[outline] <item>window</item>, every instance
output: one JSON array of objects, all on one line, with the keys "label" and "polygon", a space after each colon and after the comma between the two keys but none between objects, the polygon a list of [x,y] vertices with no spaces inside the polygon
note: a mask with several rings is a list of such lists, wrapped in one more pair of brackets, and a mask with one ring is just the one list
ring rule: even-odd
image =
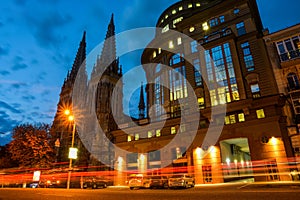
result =
[{"label": "window", "polygon": [[175,28],[177,23],[181,22],[183,19],[183,17],[180,17],[174,20],[173,21],[173,27]]},{"label": "window", "polygon": [[282,62],[292,59],[299,58],[300,56],[300,45],[299,41],[300,37],[299,36],[295,36],[288,39],[283,40],[285,41],[280,41],[276,43],[277,47],[278,53]]},{"label": "window", "polygon": [[129,142],[132,141],[133,136],[132,135],[128,135],[127,138],[128,143]]},{"label": "window", "polygon": [[200,60],[198,59],[194,59],[193,62],[194,69],[195,83],[196,86],[202,86],[202,80],[200,65]]},{"label": "window", "polygon": [[164,28],[163,26],[162,33],[163,33],[167,32],[169,29],[169,24],[167,24]]},{"label": "window", "polygon": [[218,18],[214,18],[210,20],[209,19],[209,23],[210,27],[213,27],[219,24]]},{"label": "window", "polygon": [[174,54],[171,58],[169,62],[169,64],[170,66],[175,65],[183,61],[183,54],[177,53],[178,54]]},{"label": "window", "polygon": [[184,10],[183,9],[183,7],[181,6],[177,9],[180,11]]},{"label": "window", "polygon": [[234,114],[229,116],[230,124],[232,124],[236,123],[236,118]]},{"label": "window", "polygon": [[[164,114],[164,110],[161,105],[163,105],[164,101],[164,98],[163,87],[161,83],[161,76],[157,76],[155,79],[154,90],[154,100],[155,106],[154,104],[155,112],[155,116],[159,119],[160,116]],[[160,71],[160,64],[158,64],[156,70],[158,70],[158,66]]]},{"label": "window", "polygon": [[185,124],[181,124],[180,127],[180,133],[182,133],[186,131],[186,125]]},{"label": "window", "polygon": [[243,43],[241,45],[241,49],[242,47],[244,57],[244,61],[247,71],[253,71],[254,69],[254,63],[250,48],[250,46],[248,42]]},{"label": "window", "polygon": [[185,151],[186,153],[186,148],[184,147],[175,147],[177,148],[173,148],[172,151],[172,158],[173,160],[184,157]]},{"label": "window", "polygon": [[253,98],[259,98],[261,96],[260,93],[260,89],[258,84],[254,84],[250,85]]},{"label": "window", "polygon": [[193,32],[195,29],[195,27],[190,27],[189,30],[189,32]]},{"label": "window", "polygon": [[153,137],[153,131],[148,131],[148,138],[149,138]]},{"label": "window", "polygon": [[244,22],[239,22],[241,23],[236,24],[236,27],[238,36],[240,36],[246,34],[246,30],[245,27]]},{"label": "window", "polygon": [[194,6],[192,4],[188,4],[188,8],[192,8]]},{"label": "window", "polygon": [[135,140],[139,140],[139,134],[135,134]]},{"label": "window", "polygon": [[157,57],[156,56],[156,51],[153,51],[153,58]]},{"label": "window", "polygon": [[182,44],[182,40],[181,37],[178,37],[177,40],[177,44],[180,45]]},{"label": "window", "polygon": [[238,121],[240,122],[244,122],[245,120],[245,118],[244,113],[239,113],[238,116]]},{"label": "window", "polygon": [[226,125],[230,124],[230,121],[229,116],[225,116],[225,123]]},{"label": "window", "polygon": [[174,44],[173,41],[169,41],[169,47],[170,49],[174,48]]},{"label": "window", "polygon": [[190,45],[191,49],[191,53],[194,53],[198,51],[197,47],[198,45],[197,40],[196,42],[195,40],[191,42]]},{"label": "window", "polygon": [[172,14],[176,14],[176,10],[174,10],[176,9],[172,10]]},{"label": "window", "polygon": [[196,3],[196,7],[200,7],[202,5],[200,3]]},{"label": "window", "polygon": [[171,134],[176,134],[176,127],[171,127]]},{"label": "window", "polygon": [[235,8],[233,11],[233,13],[236,14],[234,15],[239,14],[240,10],[239,8]]},{"label": "window", "polygon": [[204,29],[205,31],[209,29],[208,23],[206,22],[202,24],[203,31]]},{"label": "window", "polygon": [[198,97],[198,103],[199,109],[204,109],[205,107],[204,101],[204,97],[200,97],[199,99]]},{"label": "window", "polygon": [[219,19],[220,23],[224,23],[225,21],[225,16],[223,15],[218,17],[220,18]]},{"label": "window", "polygon": [[158,48],[158,54],[161,54],[161,48]]},{"label": "window", "polygon": [[258,109],[260,110],[256,110],[257,118],[260,119],[265,118],[265,114],[263,109]]},{"label": "window", "polygon": [[156,137],[160,137],[161,135],[161,131],[162,130],[158,129],[156,131]]},{"label": "window", "polygon": [[290,75],[289,73],[287,77],[288,85],[290,90],[300,89],[299,81],[297,75],[294,73],[290,73]]},{"label": "window", "polygon": [[170,70],[169,73],[169,77],[170,95],[170,101],[173,101],[178,99],[187,97],[188,95],[187,90],[187,86],[186,73],[185,66],[181,66],[174,69],[175,70]]},{"label": "window", "polygon": [[208,81],[210,92],[211,105],[214,106],[238,100],[240,99],[236,79],[235,73],[232,60],[231,52],[229,43],[224,44],[205,51],[206,69],[207,71]]}]

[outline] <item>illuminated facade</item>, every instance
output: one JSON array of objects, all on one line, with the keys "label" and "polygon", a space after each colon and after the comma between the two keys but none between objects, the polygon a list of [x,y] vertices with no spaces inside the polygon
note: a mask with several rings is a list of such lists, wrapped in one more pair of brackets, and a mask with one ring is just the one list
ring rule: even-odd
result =
[{"label": "illuminated facade", "polygon": [[299,133],[300,115],[300,87],[299,83],[300,71],[299,73],[300,65],[300,25],[298,24],[293,26],[276,32],[271,34],[267,34],[264,38],[269,52],[270,58],[276,78],[279,92],[287,99],[286,104],[284,110],[287,116],[288,128],[289,135],[291,139],[293,150],[296,157],[300,157],[300,137]]},{"label": "illuminated facade", "polygon": [[[287,121],[283,109],[285,100],[279,93],[263,37],[263,28],[255,0],[183,0],[172,5],[161,14],[156,25],[159,29],[142,56],[142,61],[148,83],[146,87],[146,114],[144,119],[137,120],[138,128],[129,123],[122,124],[122,130],[112,131],[115,144],[131,153],[116,154],[115,169],[135,173],[191,173],[195,175],[196,184],[205,183],[218,183],[244,179],[260,181],[281,180],[291,180],[287,169],[285,168],[286,158],[293,156],[287,129]],[[196,136],[190,146],[170,145],[169,150],[163,150],[164,146],[168,145],[177,134],[189,134],[191,125],[196,123],[198,128]],[[220,136],[214,145],[207,146],[203,144],[210,124],[224,125]],[[192,94],[196,94],[198,110],[188,110],[190,105],[181,103],[183,99],[189,98]],[[185,38],[172,35],[171,30],[175,30],[192,38],[188,43]],[[212,113],[213,108],[217,109],[226,104],[226,112],[225,116],[217,112]],[[199,121],[193,121],[193,112],[199,112],[201,117]],[[182,119],[183,112],[191,116],[187,118]],[[124,180],[120,172],[116,180]],[[165,66],[170,66],[173,70],[165,70]],[[188,84],[192,85],[192,90],[188,89]],[[160,122],[165,120],[163,128]],[[150,47],[159,46],[156,50]],[[114,184],[125,184],[119,181]],[[167,87],[162,86],[163,82]]]}]

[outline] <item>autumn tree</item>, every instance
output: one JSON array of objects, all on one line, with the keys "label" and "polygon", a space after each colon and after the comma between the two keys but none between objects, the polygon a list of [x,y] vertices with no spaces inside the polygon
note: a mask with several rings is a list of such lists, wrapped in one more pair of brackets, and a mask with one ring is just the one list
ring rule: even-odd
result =
[{"label": "autumn tree", "polygon": [[9,144],[8,151],[12,155],[12,159],[18,162],[19,166],[34,167],[49,167],[54,162],[55,156],[54,148],[50,141],[51,141],[51,136],[49,132],[50,126],[46,124],[30,125],[32,124],[23,124],[14,128],[12,135],[13,140]]}]

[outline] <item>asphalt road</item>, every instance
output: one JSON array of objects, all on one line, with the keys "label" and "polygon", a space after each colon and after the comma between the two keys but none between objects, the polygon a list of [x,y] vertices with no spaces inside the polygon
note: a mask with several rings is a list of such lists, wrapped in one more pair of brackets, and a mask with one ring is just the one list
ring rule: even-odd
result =
[{"label": "asphalt road", "polygon": [[233,185],[224,185],[202,186],[186,189],[149,189],[131,190],[127,188],[119,188],[115,187],[111,188],[93,190],[89,189],[72,189],[68,190],[64,189],[49,189],[39,188],[35,189],[27,188],[0,188],[0,200],[67,200],[95,200],[93,199],[102,200],[163,200],[167,199],[176,200],[219,200],[223,199],[238,200],[254,200],[258,199],[271,200],[299,199],[300,193],[300,184],[287,185],[283,184],[278,185],[262,184],[254,185],[250,184],[235,184]]}]

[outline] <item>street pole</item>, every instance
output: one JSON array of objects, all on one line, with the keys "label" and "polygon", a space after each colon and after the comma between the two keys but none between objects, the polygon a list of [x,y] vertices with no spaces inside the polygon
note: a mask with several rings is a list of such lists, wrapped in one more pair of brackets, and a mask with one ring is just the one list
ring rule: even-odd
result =
[{"label": "street pole", "polygon": [[[72,158],[70,158],[69,165],[68,176],[67,185],[67,189],[71,188],[70,187],[71,172],[72,170]],[[73,122],[72,137],[72,138],[71,148],[75,147],[74,146],[75,130],[76,128],[74,120]]]}]

